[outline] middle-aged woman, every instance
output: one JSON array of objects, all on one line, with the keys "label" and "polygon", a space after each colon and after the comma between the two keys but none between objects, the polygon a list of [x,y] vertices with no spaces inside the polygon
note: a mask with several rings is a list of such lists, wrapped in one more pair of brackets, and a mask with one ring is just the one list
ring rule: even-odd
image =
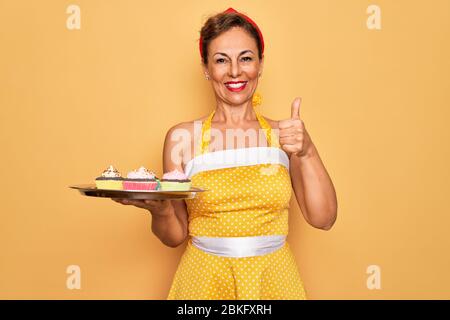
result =
[{"label": "middle-aged woman", "polygon": [[[168,131],[164,145],[163,160],[164,172],[178,170],[185,173],[192,181],[192,185],[208,189],[194,198],[183,201],[165,200],[115,200],[123,204],[132,205],[149,210],[152,215],[152,231],[166,245],[176,247],[188,239],[187,247],[182,257],[169,292],[168,299],[306,299],[306,292],[292,252],[286,240],[288,232],[288,211],[292,188],[305,219],[313,227],[328,230],[333,226],[337,216],[337,200],[332,182],[300,117],[300,99],[295,99],[291,107],[291,118],[279,121],[271,120],[259,114],[253,105],[255,91],[263,69],[264,54],[264,41],[260,30],[254,21],[245,15],[231,8],[209,18],[201,30],[199,45],[205,77],[211,83],[216,99],[215,109],[207,116],[195,121],[184,122],[174,126]],[[200,134],[195,134],[195,125],[201,122]],[[181,159],[177,158],[175,150],[182,150]],[[235,138],[242,144],[234,149]],[[179,139],[184,133],[191,139]],[[233,144],[228,143],[231,131]]]}]

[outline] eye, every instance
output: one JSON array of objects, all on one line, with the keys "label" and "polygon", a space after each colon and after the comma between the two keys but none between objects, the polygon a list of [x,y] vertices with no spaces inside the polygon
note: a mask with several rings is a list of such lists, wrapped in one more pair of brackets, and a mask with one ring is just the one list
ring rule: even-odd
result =
[{"label": "eye", "polygon": [[221,63],[225,61],[225,59],[221,58],[217,59],[216,58],[216,63]]},{"label": "eye", "polygon": [[252,58],[248,56],[247,57],[243,57],[242,60],[246,62],[248,61],[252,61]]}]

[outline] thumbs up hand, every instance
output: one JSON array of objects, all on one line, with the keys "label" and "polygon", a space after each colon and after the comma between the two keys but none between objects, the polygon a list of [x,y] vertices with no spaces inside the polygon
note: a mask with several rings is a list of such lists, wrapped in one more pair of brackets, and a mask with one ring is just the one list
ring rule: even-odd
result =
[{"label": "thumbs up hand", "polygon": [[301,98],[295,98],[292,104],[291,111],[291,118],[286,120],[279,121],[279,140],[281,148],[287,153],[290,158],[292,154],[300,157],[305,156],[308,152],[312,146],[311,140],[306,130],[303,122],[300,118],[300,112]]}]

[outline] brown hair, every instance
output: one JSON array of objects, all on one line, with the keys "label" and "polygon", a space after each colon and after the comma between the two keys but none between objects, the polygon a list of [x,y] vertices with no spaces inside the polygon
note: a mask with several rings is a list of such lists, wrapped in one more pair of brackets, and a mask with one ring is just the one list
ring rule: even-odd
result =
[{"label": "brown hair", "polygon": [[257,46],[259,59],[262,59],[262,45],[260,37],[255,27],[241,15],[236,13],[230,13],[222,12],[211,17],[206,21],[200,32],[200,37],[202,40],[202,49],[203,55],[202,62],[207,65],[208,61],[208,47],[209,43],[223,33],[234,27],[240,27],[246,31],[247,31],[250,36],[255,39]]}]

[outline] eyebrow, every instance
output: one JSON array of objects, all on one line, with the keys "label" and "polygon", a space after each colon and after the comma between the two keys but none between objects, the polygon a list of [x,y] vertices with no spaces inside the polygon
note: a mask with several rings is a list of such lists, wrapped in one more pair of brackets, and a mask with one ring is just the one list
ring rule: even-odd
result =
[{"label": "eyebrow", "polygon": [[[239,55],[240,56],[246,53],[252,53],[254,54],[252,50],[246,50],[242,51]],[[213,55],[221,54],[219,55],[223,55],[228,57],[228,55],[224,53],[220,52],[217,52]]]}]

